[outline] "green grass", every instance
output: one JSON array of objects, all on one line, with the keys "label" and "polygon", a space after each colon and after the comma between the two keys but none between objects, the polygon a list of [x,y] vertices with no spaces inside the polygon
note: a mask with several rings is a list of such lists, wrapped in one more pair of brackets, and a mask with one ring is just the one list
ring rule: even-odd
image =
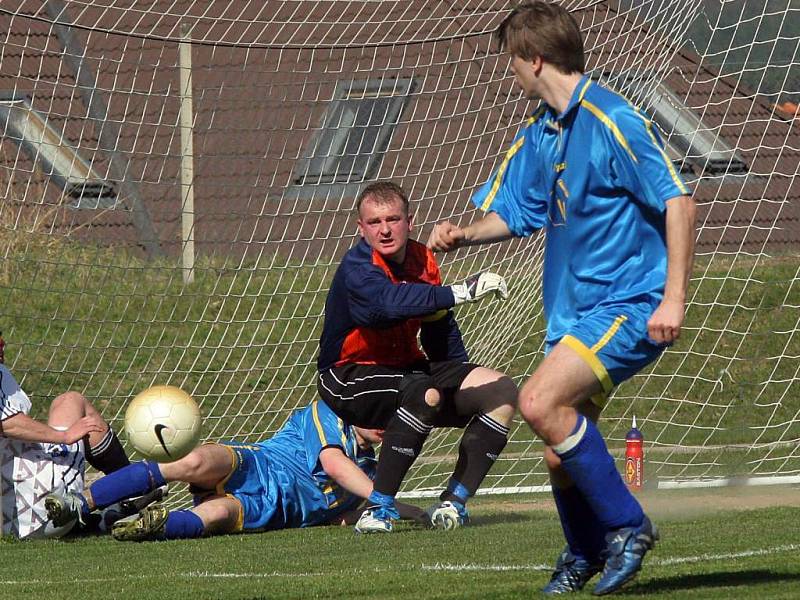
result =
[{"label": "green grass", "polygon": [[[563,544],[556,517],[543,496],[476,499],[472,507],[473,526],[448,533],[422,530],[403,524],[391,536],[357,536],[350,528],[328,527],[182,541],[136,544],[116,542],[109,538],[32,542],[0,541],[0,586],[8,598],[117,598],[146,599],[369,598],[532,598],[548,579],[549,568]],[[738,599],[796,598],[800,583],[799,543],[795,532],[800,509],[787,507],[708,513],[707,509],[723,491],[717,490],[688,498],[684,492],[661,492],[661,501],[686,506],[685,511],[671,510],[657,517],[663,540],[649,556],[642,574],[621,593],[621,597]],[[589,597],[588,590],[577,597]]]},{"label": "green grass", "polygon": [[[8,362],[34,401],[34,416],[44,416],[50,399],[67,388],[82,391],[119,428],[125,403],[137,392],[155,383],[178,385],[194,395],[202,407],[206,438],[254,441],[278,429],[290,411],[316,398],[315,361],[326,292],[337,263],[334,258],[310,257],[298,264],[278,255],[242,265],[204,258],[198,263],[195,284],[185,286],[173,260],[147,261],[118,249],[81,245],[43,235],[0,232],[0,292],[5,300],[0,326],[6,340]],[[682,338],[654,366],[620,386],[604,414],[602,428],[614,451],[619,451],[633,415],[645,434],[649,476],[656,478],[688,478],[758,474],[800,474],[800,456],[793,446],[800,437],[800,379],[796,366],[800,351],[800,281],[796,257],[752,257],[742,256],[698,260],[690,295],[691,301]],[[513,296],[505,304],[488,303],[458,308],[459,322],[473,356],[478,362],[503,370],[521,384],[541,360],[543,323],[537,274],[540,263],[523,241],[488,250],[496,269],[508,275]],[[540,446],[527,426],[518,422],[502,460],[490,476],[489,485],[513,486],[545,484]],[[458,436],[437,430],[426,445],[427,456],[442,459],[412,471],[406,489],[442,485],[449,473]],[[449,282],[483,265],[484,256],[472,251],[446,260],[444,275]]]}]

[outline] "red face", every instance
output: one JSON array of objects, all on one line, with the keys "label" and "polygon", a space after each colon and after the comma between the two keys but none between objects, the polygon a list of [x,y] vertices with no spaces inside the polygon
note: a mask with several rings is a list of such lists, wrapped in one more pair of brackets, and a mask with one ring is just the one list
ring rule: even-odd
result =
[{"label": "red face", "polygon": [[390,202],[376,202],[368,197],[361,203],[358,222],[360,232],[369,245],[386,259],[401,264],[405,258],[406,247],[409,235],[412,229],[412,217],[406,213],[402,200],[398,198]]},{"label": "red face", "polygon": [[372,447],[381,443],[384,435],[384,430],[380,429],[367,429],[358,427],[354,427],[358,444],[362,448],[366,449]]}]

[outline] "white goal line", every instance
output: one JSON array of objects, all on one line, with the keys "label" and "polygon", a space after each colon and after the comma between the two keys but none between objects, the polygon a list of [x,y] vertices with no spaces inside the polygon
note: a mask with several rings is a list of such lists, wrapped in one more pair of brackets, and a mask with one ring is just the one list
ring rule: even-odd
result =
[{"label": "white goal line", "polygon": [[[682,480],[661,480],[651,483],[645,483],[642,489],[649,490],[693,489],[703,488],[748,487],[800,484],[800,476],[790,476],[767,476],[694,479]],[[481,496],[538,493],[551,493],[551,485],[538,485],[536,486],[514,486],[480,489],[476,494]],[[398,498],[428,498],[437,497],[441,492],[441,488],[426,488],[417,490],[402,492],[398,494]]]}]

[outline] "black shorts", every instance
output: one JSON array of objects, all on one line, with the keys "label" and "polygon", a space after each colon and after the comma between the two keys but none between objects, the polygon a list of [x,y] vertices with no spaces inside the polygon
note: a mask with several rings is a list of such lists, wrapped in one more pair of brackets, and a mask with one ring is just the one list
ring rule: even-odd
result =
[{"label": "black shorts", "polygon": [[437,415],[434,427],[465,427],[475,414],[460,412],[454,397],[466,377],[479,365],[452,361],[418,363],[408,368],[402,368],[373,365],[349,364],[319,372],[318,391],[324,401],[340,418],[349,424],[365,428],[384,429],[400,406],[400,388],[404,378],[426,374],[433,380],[433,385],[442,395],[442,405]]}]

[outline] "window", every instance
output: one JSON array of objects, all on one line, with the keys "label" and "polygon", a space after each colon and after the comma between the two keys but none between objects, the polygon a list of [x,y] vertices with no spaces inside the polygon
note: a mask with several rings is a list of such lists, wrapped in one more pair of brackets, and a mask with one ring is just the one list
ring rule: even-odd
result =
[{"label": "window", "polygon": [[334,97],[325,114],[320,128],[306,146],[293,172],[293,183],[297,185],[341,184],[358,184],[374,176],[388,147],[394,130],[398,123],[409,96],[415,87],[413,79],[370,80],[339,82]]},{"label": "window", "polygon": [[9,93],[0,93],[0,125],[4,127],[6,139],[11,139],[20,145],[33,161],[42,165],[44,173],[68,195],[73,198],[72,206],[78,208],[112,208],[116,205],[117,195],[115,187],[109,182],[100,177],[91,166],[78,154],[77,149],[66,142],[62,134],[52,127],[45,116],[33,109],[28,98]]}]

